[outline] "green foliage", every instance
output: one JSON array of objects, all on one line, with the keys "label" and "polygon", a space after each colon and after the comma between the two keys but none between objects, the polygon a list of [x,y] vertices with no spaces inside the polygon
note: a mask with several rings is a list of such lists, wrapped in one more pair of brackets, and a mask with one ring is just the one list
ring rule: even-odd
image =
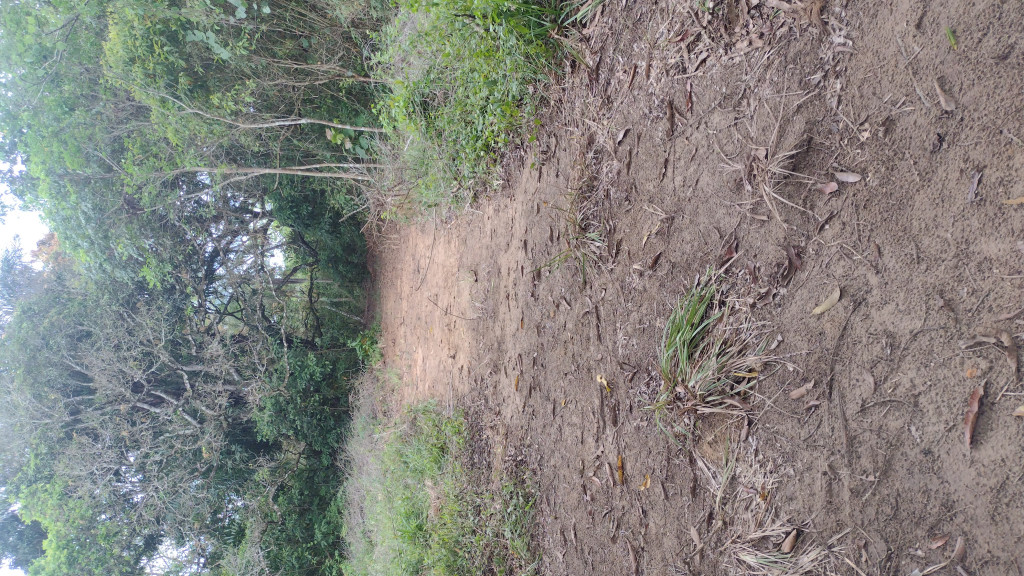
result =
[{"label": "green foliage", "polygon": [[[534,496],[522,476],[508,477],[497,491],[473,485],[472,475],[463,465],[466,456],[468,432],[462,415],[445,418],[431,405],[423,405],[408,411],[401,427],[381,429],[369,426],[357,428],[348,448],[351,461],[360,464],[350,471],[345,490],[349,512],[345,533],[350,556],[344,567],[345,576],[395,576],[409,574],[428,574],[438,576],[466,576],[482,574],[526,574],[535,568],[530,548]],[[373,437],[385,439],[375,444]]]},{"label": "green foliage", "polygon": [[274,372],[269,376],[266,390],[260,394],[254,416],[261,439],[268,441],[274,441],[285,437],[304,443],[311,449],[330,462],[332,452],[341,442],[348,412],[347,400],[348,394],[347,377],[342,373],[346,365],[328,353],[294,347],[287,352],[287,357],[278,361]]},{"label": "green foliage", "polygon": [[349,341],[348,345],[354,349],[358,356],[360,361],[364,368],[369,368],[380,364],[383,360],[383,354],[379,344],[380,332],[380,324],[376,323],[368,329],[363,331],[354,339]]},{"label": "green foliage", "polygon": [[342,501],[338,495],[341,482],[335,465],[322,465],[312,462],[302,462],[288,478],[286,485],[279,487],[274,496],[273,508],[279,511],[263,532],[260,546],[273,573],[300,576],[341,576],[344,550],[342,539],[343,528]]},{"label": "green foliage", "polygon": [[501,148],[524,137],[533,123],[542,90],[553,70],[554,59],[561,51],[551,36],[563,16],[552,7],[534,3],[493,0],[400,0],[398,17],[383,30],[381,51],[376,57],[376,67],[387,80],[389,91],[377,108],[392,136],[394,149],[402,150],[402,160],[414,174],[416,198],[425,208],[451,203],[456,190],[476,185],[493,166]]},{"label": "green foliage", "polygon": [[276,220],[283,227],[298,261],[310,262],[316,265],[336,282],[347,288],[359,284],[366,278],[366,243],[360,229],[361,221],[351,215],[359,209],[349,194],[331,195],[325,184],[304,182],[293,178],[282,178],[278,188],[267,198],[273,207]]},{"label": "green foliage", "polygon": [[10,509],[0,517],[0,550],[3,554],[2,559],[9,563],[11,567],[25,571],[31,563],[44,554],[43,543],[47,536],[47,532],[39,522],[24,522],[16,510]]}]

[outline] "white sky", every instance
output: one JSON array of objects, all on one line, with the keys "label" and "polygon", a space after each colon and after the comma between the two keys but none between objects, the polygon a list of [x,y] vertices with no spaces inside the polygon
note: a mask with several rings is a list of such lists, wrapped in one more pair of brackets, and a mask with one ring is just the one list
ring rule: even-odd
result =
[{"label": "white sky", "polygon": [[[13,210],[4,218],[4,222],[0,226],[0,250],[6,248],[12,244],[15,236],[19,236],[23,251],[26,255],[34,249],[38,241],[47,233],[48,229],[41,219],[39,213]],[[5,195],[5,200],[11,197]]]}]

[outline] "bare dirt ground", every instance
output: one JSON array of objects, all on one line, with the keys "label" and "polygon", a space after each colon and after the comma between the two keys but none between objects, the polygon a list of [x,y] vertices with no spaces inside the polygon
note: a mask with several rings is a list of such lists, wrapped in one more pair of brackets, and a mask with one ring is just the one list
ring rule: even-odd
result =
[{"label": "bare dirt ground", "polygon": [[[1024,575],[1024,419],[1011,415],[1024,401],[1024,389],[1003,344],[961,347],[981,333],[1011,338],[1024,347],[1024,205],[1003,202],[1024,196],[1024,4],[1007,1],[905,0],[788,4],[769,0],[720,3],[711,16],[683,0],[626,2],[608,0],[580,44],[589,66],[574,66],[556,95],[537,141],[509,171],[509,185],[453,218],[392,227],[377,240],[376,263],[386,364],[403,376],[405,401],[433,398],[466,409],[481,427],[495,467],[512,455],[524,457],[536,476],[541,574],[643,575],[772,573],[769,563],[792,528],[800,528],[790,572],[906,575],[914,572]],[[774,352],[790,364],[763,373],[746,418],[704,418],[694,443],[670,441],[646,410],[660,386],[656,358],[665,321],[677,300],[707,267],[721,265],[735,253],[726,276],[749,300],[754,316],[782,338]],[[601,234],[601,262],[588,265],[585,286],[576,265],[547,266],[575,236],[566,211],[575,206],[585,217],[584,230]],[[984,387],[972,447],[965,446],[964,421],[969,395]],[[810,314],[839,285],[840,303],[822,315]],[[789,393],[813,381],[814,387],[797,400]]]}]

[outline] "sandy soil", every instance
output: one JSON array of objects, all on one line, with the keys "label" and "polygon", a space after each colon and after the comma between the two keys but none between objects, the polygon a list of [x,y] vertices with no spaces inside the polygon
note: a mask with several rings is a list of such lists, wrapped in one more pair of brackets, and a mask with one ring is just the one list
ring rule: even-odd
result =
[{"label": "sandy soil", "polygon": [[[454,218],[390,227],[377,240],[375,254],[386,363],[403,377],[406,402],[431,398],[466,409],[481,424],[496,467],[513,454],[524,457],[536,476],[539,499],[537,544],[544,574],[646,575],[756,573],[743,554],[776,552],[794,527],[800,534],[792,557],[808,562],[807,573],[905,575],[953,560],[938,573],[1024,575],[1024,419],[1011,415],[1024,401],[1024,390],[1001,345],[960,346],[980,333],[1008,335],[1024,347],[1024,205],[1003,202],[1024,196],[1024,3],[1004,1],[900,0],[815,4],[780,11],[784,1],[726,1],[714,16],[689,8],[692,3],[608,0],[580,43],[590,66],[574,66],[557,92],[538,139],[509,169],[509,185]],[[736,252],[726,274],[738,291],[751,295],[753,316],[782,338],[775,352],[789,364],[763,372],[746,417],[701,418],[696,442],[669,440],[647,409],[660,386],[656,358],[665,321],[675,303],[702,271],[721,262]],[[585,229],[602,237],[601,260],[586,267],[587,283],[575,264],[548,265],[572,243],[571,207],[585,211]],[[984,386],[972,447],[965,447],[964,420],[969,395]],[[809,313],[839,285],[840,303],[820,316]],[[816,385],[799,400],[788,393],[812,381]],[[840,181],[835,172],[858,174],[856,183]]]}]

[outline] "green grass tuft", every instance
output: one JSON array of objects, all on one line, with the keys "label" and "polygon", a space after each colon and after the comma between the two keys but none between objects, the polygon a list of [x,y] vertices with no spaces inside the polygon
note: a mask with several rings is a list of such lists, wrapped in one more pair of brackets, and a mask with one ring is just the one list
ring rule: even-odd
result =
[{"label": "green grass tuft", "polygon": [[669,408],[681,404],[685,410],[697,413],[741,413],[746,410],[746,399],[752,391],[761,366],[769,359],[764,354],[767,344],[764,334],[757,331],[745,315],[736,314],[724,296],[714,271],[710,270],[680,301],[666,322],[659,358],[659,367],[663,382],[661,391],[651,407],[660,426],[664,429],[663,417]]},{"label": "green grass tuft", "polygon": [[429,403],[406,412],[399,427],[357,418],[347,450],[352,471],[344,489],[347,509],[345,537],[349,556],[343,572],[348,576],[394,576],[403,575],[466,576],[481,574],[531,574],[537,564],[530,548],[534,497],[523,474],[508,475],[495,490],[480,487],[464,464],[469,438],[463,416],[444,417]]},{"label": "green grass tuft", "polygon": [[[561,34],[566,25],[583,25],[600,3],[520,2],[513,0],[398,0],[398,16],[381,34],[381,47],[372,64],[388,88],[377,109],[389,137],[381,146],[397,169],[383,184],[385,196],[397,197],[419,209],[456,208],[471,199],[475,189],[494,183],[494,169],[501,150],[530,136],[538,122],[536,118],[545,87],[556,74],[557,64],[572,50]],[[385,211],[387,217],[398,213]]]}]

